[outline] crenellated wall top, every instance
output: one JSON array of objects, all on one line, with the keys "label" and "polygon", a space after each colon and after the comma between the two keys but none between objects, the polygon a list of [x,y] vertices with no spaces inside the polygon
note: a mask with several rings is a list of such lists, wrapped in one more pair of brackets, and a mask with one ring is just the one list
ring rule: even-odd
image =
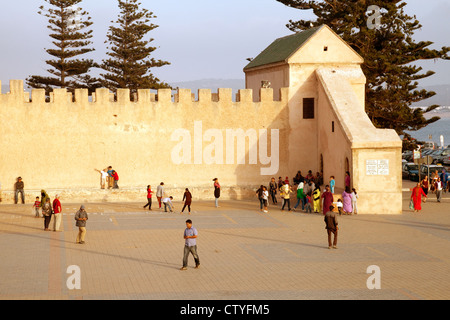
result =
[{"label": "crenellated wall top", "polygon": [[[55,89],[50,95],[50,101],[46,100],[45,89],[32,89],[31,94],[24,90],[23,80],[10,80],[10,92],[0,94],[0,104],[11,102],[10,101],[36,104],[53,103],[69,103],[80,104],[91,103],[95,104],[112,103],[118,103],[122,104],[135,103],[139,104],[146,103],[189,103],[196,102],[203,103],[216,102],[228,104],[234,102],[239,103],[253,103],[253,89],[239,89],[233,102],[232,88],[221,88],[217,89],[217,93],[213,93],[211,89],[198,89],[197,99],[190,89],[183,89],[179,88],[173,95],[172,89],[160,89],[156,90],[146,89],[139,89],[133,101],[130,100],[130,89],[118,89],[116,94],[112,93],[109,89],[105,88],[96,89],[95,93],[90,97],[87,89],[75,89],[74,93],[68,92],[67,89]],[[272,88],[261,88],[259,94],[260,98],[258,102],[275,102]],[[288,88],[282,88],[280,91],[280,98],[279,102],[287,102],[288,96]]]}]

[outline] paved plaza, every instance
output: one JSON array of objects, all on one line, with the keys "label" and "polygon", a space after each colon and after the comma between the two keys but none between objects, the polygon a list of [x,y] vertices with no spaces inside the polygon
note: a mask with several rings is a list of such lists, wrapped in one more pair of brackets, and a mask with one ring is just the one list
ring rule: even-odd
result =
[{"label": "paved plaza", "polygon": [[[43,218],[35,218],[30,204],[0,204],[0,299],[127,300],[132,299],[169,300],[307,300],[326,299],[363,300],[394,299],[411,300],[450,299],[450,194],[444,194],[442,202],[438,204],[433,194],[424,205],[421,213],[413,213],[408,207],[411,183],[404,182],[403,215],[355,215],[339,217],[340,232],[337,249],[328,249],[326,232],[322,214],[280,211],[280,206],[269,206],[269,213],[259,212],[259,201],[220,201],[220,208],[214,208],[214,201],[193,201],[191,215],[180,215],[181,201],[176,201],[175,213],[166,213],[153,203],[153,211],[144,210],[145,194],[141,203],[84,203],[89,215],[85,245],[75,243],[78,229],[75,225],[74,215],[81,203],[68,203],[61,198],[63,209],[62,232],[44,231]],[[201,267],[194,270],[194,259],[190,256],[188,269],[181,272],[185,223],[189,217],[200,233],[197,241]],[[380,289],[368,289],[368,266],[379,266]],[[80,288],[69,287],[77,273],[73,266],[78,270]]]}]

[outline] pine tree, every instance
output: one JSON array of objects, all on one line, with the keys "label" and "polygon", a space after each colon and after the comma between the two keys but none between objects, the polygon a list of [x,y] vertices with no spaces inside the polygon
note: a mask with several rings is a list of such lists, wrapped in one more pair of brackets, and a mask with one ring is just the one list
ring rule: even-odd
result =
[{"label": "pine tree", "polygon": [[159,26],[151,23],[151,19],[156,18],[153,13],[144,8],[140,8],[141,4],[134,0],[118,0],[118,5],[120,9],[120,13],[116,25],[110,26],[107,37],[110,45],[107,54],[110,58],[103,61],[101,68],[108,72],[103,75],[103,85],[114,92],[119,88],[126,88],[130,89],[131,98],[138,89],[148,89],[171,88],[167,83],[162,82],[151,73],[151,68],[160,67],[171,63],[160,60],[156,60],[149,56],[157,49],[148,45],[155,39],[144,40],[146,34]]},{"label": "pine tree", "polygon": [[288,21],[287,28],[295,32],[326,24],[345,40],[348,44],[364,58],[364,63],[362,67],[367,79],[366,92],[366,112],[376,127],[395,129],[398,134],[410,139],[409,134],[404,131],[416,131],[440,119],[438,117],[424,118],[426,113],[438,107],[438,105],[433,105],[424,110],[417,108],[409,108],[414,103],[424,100],[433,96],[435,92],[424,90],[418,90],[418,80],[434,75],[433,71],[422,72],[422,68],[414,65],[415,61],[429,59],[450,59],[448,54],[450,47],[444,47],[439,50],[434,50],[427,48],[434,43],[427,41],[416,42],[413,38],[414,31],[422,27],[415,15],[411,17],[404,12],[405,2],[401,0],[338,0],[328,1],[306,0],[277,0],[285,5],[302,10],[312,10],[317,19],[313,20]]},{"label": "pine tree", "polygon": [[47,49],[45,51],[55,59],[45,61],[51,68],[47,70],[51,75],[46,77],[34,75],[27,78],[26,81],[27,85],[33,88],[45,88],[47,95],[55,88],[66,88],[72,92],[76,88],[88,88],[92,90],[95,86],[96,80],[87,74],[91,68],[97,66],[92,59],[76,59],[74,58],[88,53],[96,49],[89,47],[92,42],[88,40],[92,37],[92,32],[89,28],[93,23],[87,12],[76,6],[83,0],[44,0],[51,6],[48,8],[41,6],[38,13],[48,18],[49,25],[46,27],[52,32],[49,36],[53,39],[52,43],[57,48]]}]

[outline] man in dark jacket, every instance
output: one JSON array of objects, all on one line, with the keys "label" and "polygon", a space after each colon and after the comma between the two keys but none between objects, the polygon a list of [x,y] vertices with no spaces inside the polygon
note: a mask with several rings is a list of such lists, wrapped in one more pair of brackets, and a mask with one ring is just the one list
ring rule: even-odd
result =
[{"label": "man in dark jacket", "polygon": [[[332,204],[330,207],[329,205],[329,211],[325,214],[324,221],[326,225],[325,229],[327,230],[328,238],[328,244],[330,250],[332,248],[337,249],[337,244],[338,226],[337,213],[333,211],[334,207]],[[331,238],[331,232],[332,234],[333,232],[334,236],[333,244],[332,245]]]},{"label": "man in dark jacket", "polygon": [[15,204],[19,203],[18,202],[18,194],[21,193],[21,197],[22,203],[23,205],[25,203],[24,198],[24,182],[23,182],[21,177],[19,177],[18,176],[17,181],[15,184]]},{"label": "man in dark jacket", "polygon": [[84,238],[85,240],[86,228],[86,222],[88,219],[88,215],[85,209],[85,205],[81,205],[79,210],[77,211],[75,215],[76,225],[79,229],[79,232],[77,236],[76,242],[80,244],[84,244],[85,243]]}]

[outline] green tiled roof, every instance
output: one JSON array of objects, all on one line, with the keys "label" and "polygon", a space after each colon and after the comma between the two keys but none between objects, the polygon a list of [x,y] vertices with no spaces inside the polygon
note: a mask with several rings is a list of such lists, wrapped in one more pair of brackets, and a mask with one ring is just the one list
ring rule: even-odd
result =
[{"label": "green tiled roof", "polygon": [[315,32],[319,30],[322,26],[313,28],[277,39],[248,64],[244,68],[244,70],[252,68],[284,61],[302,46]]}]

